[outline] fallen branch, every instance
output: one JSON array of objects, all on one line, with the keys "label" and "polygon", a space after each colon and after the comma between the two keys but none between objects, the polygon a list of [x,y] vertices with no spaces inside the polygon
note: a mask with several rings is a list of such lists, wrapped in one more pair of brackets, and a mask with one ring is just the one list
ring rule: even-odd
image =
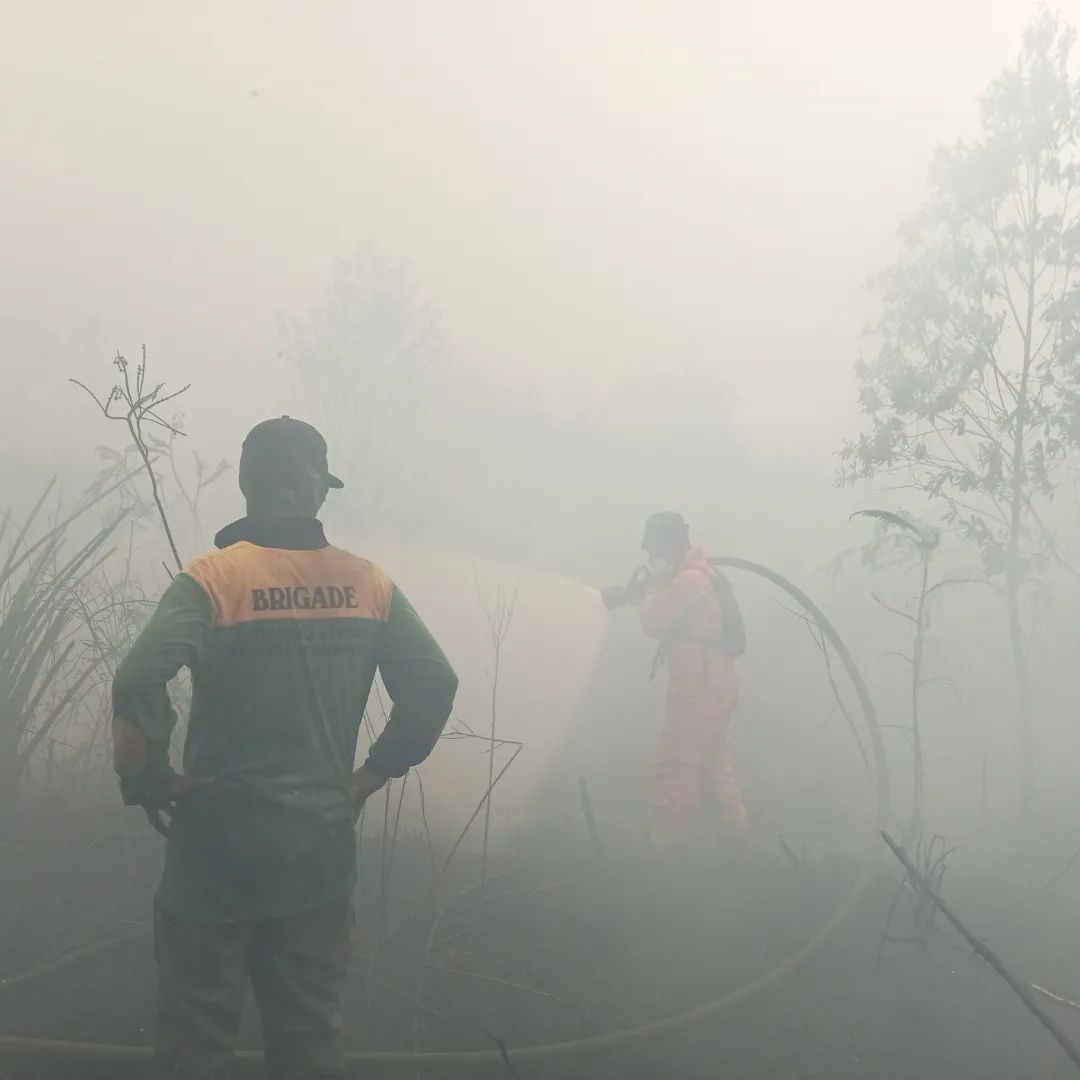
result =
[{"label": "fallen branch", "polygon": [[910,879],[933,903],[966,941],[976,954],[986,961],[1005,981],[1037,1020],[1051,1035],[1074,1064],[1080,1067],[1080,1051],[1055,1020],[1042,1011],[1030,994],[1030,984],[1021,983],[1005,966],[992,950],[971,932],[931,887],[904,850],[885,830],[881,832],[883,840],[904,867]]}]

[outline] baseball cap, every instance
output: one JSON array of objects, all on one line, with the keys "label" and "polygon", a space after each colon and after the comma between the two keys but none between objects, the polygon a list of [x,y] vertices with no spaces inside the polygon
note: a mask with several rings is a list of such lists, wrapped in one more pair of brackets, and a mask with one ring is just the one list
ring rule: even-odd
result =
[{"label": "baseball cap", "polygon": [[673,511],[663,511],[652,514],[646,521],[642,543],[643,547],[651,543],[680,543],[687,538],[689,527],[682,515]]},{"label": "baseball cap", "polygon": [[340,489],[344,486],[342,481],[329,472],[327,460],[327,444],[322,435],[311,425],[286,415],[261,422],[250,431],[243,443],[239,467],[239,479],[241,490],[246,491],[251,482],[280,472],[287,475],[298,464],[306,465],[318,470],[331,489]]}]

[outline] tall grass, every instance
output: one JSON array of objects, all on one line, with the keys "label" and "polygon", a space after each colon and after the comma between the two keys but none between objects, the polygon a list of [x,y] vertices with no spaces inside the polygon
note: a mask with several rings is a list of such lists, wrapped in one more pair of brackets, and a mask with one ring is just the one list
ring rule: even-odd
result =
[{"label": "tall grass", "polygon": [[9,511],[0,522],[0,543],[8,543],[0,573],[0,832],[10,828],[16,794],[35,754],[79,704],[82,695],[108,657],[108,652],[83,635],[87,627],[86,585],[109,555],[108,542],[128,511],[117,513],[81,543],[73,539],[74,525],[113,491],[113,487],[84,498],[74,510],[52,525],[45,518],[45,507],[56,486],[55,480],[49,483],[25,521],[19,526]]}]

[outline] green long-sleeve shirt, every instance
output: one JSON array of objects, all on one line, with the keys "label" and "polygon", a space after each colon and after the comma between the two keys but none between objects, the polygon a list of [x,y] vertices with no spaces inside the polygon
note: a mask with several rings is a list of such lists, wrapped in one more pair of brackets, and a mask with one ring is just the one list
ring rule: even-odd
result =
[{"label": "green long-sleeve shirt", "polygon": [[247,518],[218,534],[222,550],[198,560],[174,579],[116,675],[113,690],[114,713],[139,725],[148,736],[151,763],[166,760],[175,717],[165,686],[182,666],[191,669],[193,697],[184,754],[184,772],[216,780],[178,802],[169,837],[159,903],[174,914],[209,921],[281,917],[330,902],[350,889],[355,871],[355,845],[348,787],[361,722],[376,671],[380,673],[393,704],[386,727],[370,749],[368,764],[382,775],[399,776],[428,756],[449,715],[458,682],[445,656],[409,602],[384,573],[369,562],[327,544],[318,522]]}]

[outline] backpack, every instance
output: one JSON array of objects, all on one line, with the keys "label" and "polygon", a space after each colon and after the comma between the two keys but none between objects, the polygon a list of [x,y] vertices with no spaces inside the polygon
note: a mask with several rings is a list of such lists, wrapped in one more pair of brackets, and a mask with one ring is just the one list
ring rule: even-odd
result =
[{"label": "backpack", "polygon": [[740,608],[736,600],[730,582],[717,566],[710,565],[709,572],[720,613],[724,630],[723,652],[733,659],[739,659],[745,652],[747,643],[745,625]]},{"label": "backpack", "polygon": [[[745,627],[741,612],[730,583],[719,567],[710,564],[708,571],[723,625],[723,641],[701,641],[700,644],[721,650],[723,654],[734,660],[740,658],[745,652],[747,642]],[[653,662],[650,680],[654,678],[660,665],[665,662],[667,649],[678,640],[697,640],[679,637],[677,625],[674,632],[658,646]]]}]

